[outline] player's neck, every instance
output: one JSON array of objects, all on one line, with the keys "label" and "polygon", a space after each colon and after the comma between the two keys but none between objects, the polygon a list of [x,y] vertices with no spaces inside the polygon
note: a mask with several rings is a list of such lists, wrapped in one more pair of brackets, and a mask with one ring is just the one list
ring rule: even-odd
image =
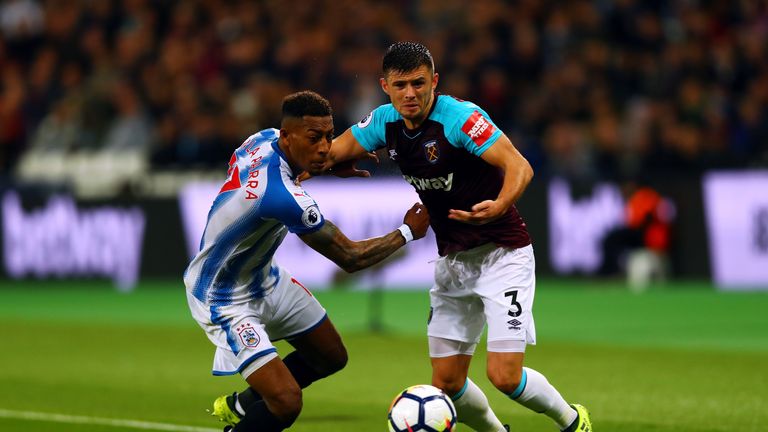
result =
[{"label": "player's neck", "polygon": [[281,137],[278,141],[277,146],[280,151],[282,157],[288,164],[291,170],[293,176],[295,176],[303,170],[294,163],[291,156],[290,150]]},{"label": "player's neck", "polygon": [[423,123],[426,118],[426,115],[425,117],[418,120],[419,121],[413,120],[404,119],[403,118],[406,129],[411,130],[419,128]]}]

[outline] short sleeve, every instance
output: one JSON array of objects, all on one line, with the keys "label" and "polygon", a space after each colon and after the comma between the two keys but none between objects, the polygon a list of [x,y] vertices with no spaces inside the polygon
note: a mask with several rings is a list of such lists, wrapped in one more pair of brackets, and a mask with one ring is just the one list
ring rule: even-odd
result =
[{"label": "short sleeve", "polygon": [[262,215],[279,221],[285,225],[289,231],[295,234],[307,234],[319,230],[324,224],[325,220],[317,204],[300,185],[280,183],[269,186],[262,205]]},{"label": "short sleeve", "polygon": [[351,127],[352,134],[361,146],[367,151],[372,152],[386,146],[385,137],[387,123],[397,121],[399,115],[390,104],[380,106],[374,110],[359,122]]},{"label": "short sleeve", "polygon": [[324,224],[325,220],[317,204],[312,201],[314,203],[305,207],[299,206],[296,212],[287,212],[285,218],[280,221],[285,224],[289,231],[295,234],[306,234],[314,232],[320,229]]}]

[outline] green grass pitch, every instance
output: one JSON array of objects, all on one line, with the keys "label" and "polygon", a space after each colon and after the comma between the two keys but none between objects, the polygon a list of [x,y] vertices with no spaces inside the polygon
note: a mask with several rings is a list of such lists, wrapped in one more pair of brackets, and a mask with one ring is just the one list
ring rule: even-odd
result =
[{"label": "green grass pitch", "polygon": [[[682,283],[656,288],[637,296],[617,284],[567,280],[543,280],[538,285],[535,309],[539,345],[528,349],[526,364],[544,373],[569,401],[582,403],[590,409],[597,432],[732,432],[768,431],[768,293],[721,293],[704,284]],[[211,377],[212,346],[189,316],[182,285],[169,282],[142,283],[133,294],[121,294],[102,282],[4,282],[0,282],[0,432],[56,431],[117,432],[143,430],[164,430],[198,432],[221,430],[221,425],[204,412],[216,396],[243,388],[240,377]],[[351,357],[347,369],[306,389],[304,411],[291,431],[385,431],[386,410],[394,394],[408,385],[429,382],[430,372],[424,332],[428,306],[426,291],[388,292],[381,297],[381,333],[368,331],[372,305],[367,292],[337,291],[316,292],[343,336]],[[485,377],[484,343],[479,349],[469,374],[486,391],[497,414],[516,431],[557,431],[549,419],[525,410],[493,389]],[[280,354],[287,354],[289,347],[279,343]]]}]

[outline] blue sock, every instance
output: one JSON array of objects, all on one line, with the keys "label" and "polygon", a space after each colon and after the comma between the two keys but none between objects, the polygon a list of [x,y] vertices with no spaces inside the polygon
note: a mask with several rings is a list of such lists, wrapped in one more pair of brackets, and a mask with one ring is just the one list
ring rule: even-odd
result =
[{"label": "blue sock", "polygon": [[464,385],[463,386],[460,391],[453,396],[452,395],[450,400],[455,401],[462,397],[468,387],[469,379],[467,378]]},{"label": "blue sock", "polygon": [[527,382],[527,374],[525,368],[523,368],[522,373],[522,375],[520,383],[516,389],[511,393],[507,395],[508,397],[512,399],[516,399],[522,394],[525,389]]}]

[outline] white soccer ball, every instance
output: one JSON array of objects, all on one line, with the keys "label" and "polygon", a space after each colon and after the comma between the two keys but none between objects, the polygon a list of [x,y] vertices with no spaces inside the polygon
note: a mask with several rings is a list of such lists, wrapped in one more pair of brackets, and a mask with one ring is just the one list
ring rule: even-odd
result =
[{"label": "white soccer ball", "polygon": [[389,432],[447,432],[456,430],[457,417],[455,408],[450,398],[441,390],[430,385],[418,385],[409,387],[395,397],[390,407],[388,417]]}]

